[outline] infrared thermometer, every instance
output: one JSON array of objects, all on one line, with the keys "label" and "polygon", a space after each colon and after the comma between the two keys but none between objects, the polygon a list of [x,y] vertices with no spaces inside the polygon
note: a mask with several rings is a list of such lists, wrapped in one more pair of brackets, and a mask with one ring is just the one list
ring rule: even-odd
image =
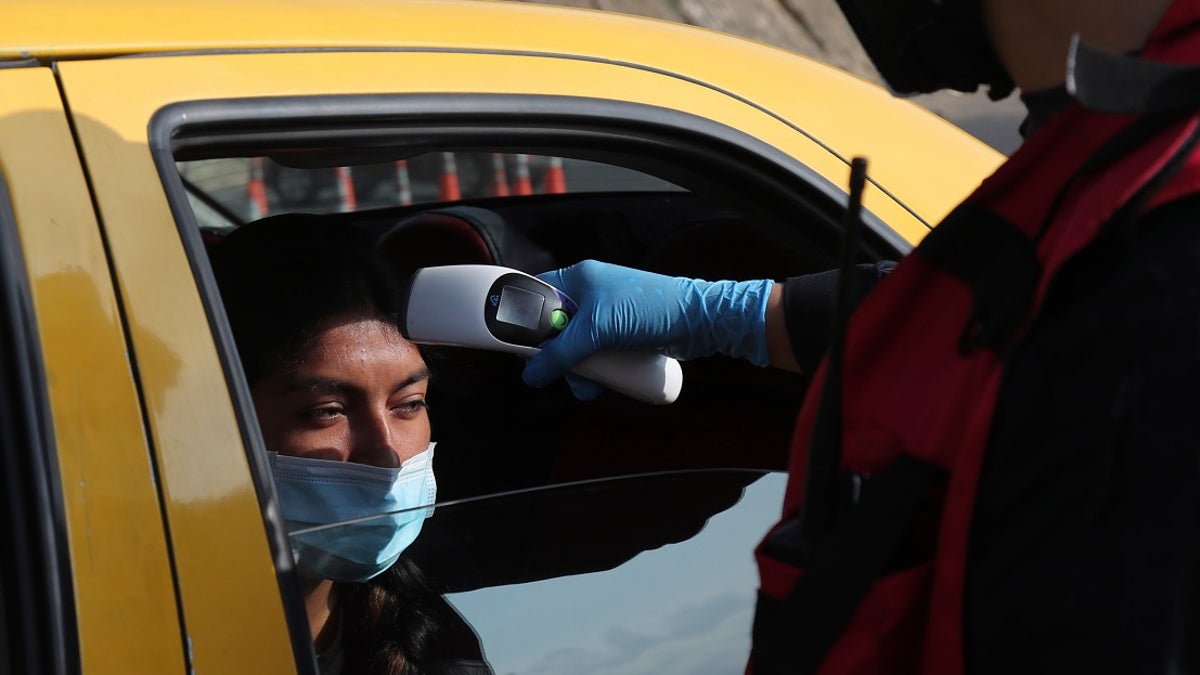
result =
[{"label": "infrared thermometer", "polygon": [[[507,267],[488,265],[446,265],[419,269],[412,277],[401,317],[405,336],[411,341],[423,344],[457,346],[506,352],[528,357],[538,353],[540,345],[560,334],[568,325],[577,311],[577,305],[561,291],[530,275]],[[654,404],[667,404],[677,399],[682,386],[682,370],[677,360],[655,352],[609,351],[592,355],[572,368],[573,372],[635,399]]]}]

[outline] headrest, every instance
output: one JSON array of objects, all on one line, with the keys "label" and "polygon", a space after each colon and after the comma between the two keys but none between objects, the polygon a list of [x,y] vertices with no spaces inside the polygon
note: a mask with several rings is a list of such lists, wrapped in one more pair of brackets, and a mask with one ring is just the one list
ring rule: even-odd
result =
[{"label": "headrest", "polygon": [[224,233],[204,228],[200,228],[200,234],[201,240],[207,254],[210,253],[216,245],[218,245],[222,238]]},{"label": "headrest", "polygon": [[378,252],[401,279],[421,267],[454,264],[492,264],[504,266],[535,274],[557,268],[553,256],[503,219],[497,212],[470,206],[455,206],[424,212],[401,221],[383,234],[378,243]]}]

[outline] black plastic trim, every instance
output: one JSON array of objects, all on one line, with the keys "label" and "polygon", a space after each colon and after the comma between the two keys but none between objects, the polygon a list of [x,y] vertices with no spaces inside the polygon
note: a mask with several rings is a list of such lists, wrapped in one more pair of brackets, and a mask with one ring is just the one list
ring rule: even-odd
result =
[{"label": "black plastic trim", "polygon": [[57,675],[81,672],[65,510],[44,363],[24,258],[7,187],[0,176],[0,483],[3,508],[0,512],[0,585],[9,654],[0,654],[13,662],[0,664],[4,672]]},{"label": "black plastic trim", "polygon": [[0,70],[7,69],[12,69],[34,67],[43,65],[37,58],[23,58],[22,59],[0,60]]}]

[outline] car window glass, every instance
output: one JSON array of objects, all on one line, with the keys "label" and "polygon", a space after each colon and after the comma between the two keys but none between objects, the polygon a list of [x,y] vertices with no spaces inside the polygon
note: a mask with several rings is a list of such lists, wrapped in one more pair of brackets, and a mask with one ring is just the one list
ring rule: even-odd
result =
[{"label": "car window glass", "polygon": [[497,673],[547,674],[632,673],[680,674],[739,672],[747,660],[757,581],[752,552],[777,514],[787,479],[784,473],[715,471],[651,475],[464,500],[388,516],[293,532],[295,547],[328,545],[335,537],[364,537],[371,526],[388,526],[398,518],[417,523],[421,532],[398,565],[407,566],[428,596],[447,603],[457,616],[429,624],[434,636],[464,651],[446,657],[484,661]]},{"label": "car window glass", "polygon": [[516,153],[452,152],[430,152],[404,159],[338,167],[310,167],[290,165],[269,157],[200,160],[179,163],[180,174],[209,199],[203,201],[192,194],[191,202],[201,226],[225,226],[213,203],[245,220],[283,212],[298,211],[328,213],[494,197],[508,197],[575,192],[675,191],[683,188],[637,170],[587,160]]},{"label": "car window glass", "polygon": [[752,552],[779,510],[785,481],[781,474],[770,474],[746,486],[740,500],[727,510],[714,514],[692,538],[652,546],[614,567],[519,584],[493,586],[448,596],[450,601],[476,630],[496,673],[646,673],[690,675],[742,672],[748,655],[757,578]]}]

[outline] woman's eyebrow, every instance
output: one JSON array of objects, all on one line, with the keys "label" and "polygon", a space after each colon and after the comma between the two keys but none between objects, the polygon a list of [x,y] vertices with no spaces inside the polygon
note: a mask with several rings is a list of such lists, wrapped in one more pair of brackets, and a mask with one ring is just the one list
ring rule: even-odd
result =
[{"label": "woman's eyebrow", "polygon": [[419,382],[430,379],[430,372],[428,368],[422,368],[413,373],[407,378],[396,384],[392,389],[392,393],[394,393]]},{"label": "woman's eyebrow", "polygon": [[[301,392],[323,394],[338,394],[345,395],[358,392],[361,388],[351,383],[335,378],[314,376],[295,379],[288,383],[284,389],[285,393]],[[391,389],[392,393],[403,389],[430,378],[430,372],[428,368],[421,368],[395,384]]]},{"label": "woman's eyebrow", "polygon": [[352,391],[357,388],[347,382],[335,378],[319,377],[306,377],[289,381],[284,389],[286,393],[298,392],[317,393],[339,393],[344,394]]}]

